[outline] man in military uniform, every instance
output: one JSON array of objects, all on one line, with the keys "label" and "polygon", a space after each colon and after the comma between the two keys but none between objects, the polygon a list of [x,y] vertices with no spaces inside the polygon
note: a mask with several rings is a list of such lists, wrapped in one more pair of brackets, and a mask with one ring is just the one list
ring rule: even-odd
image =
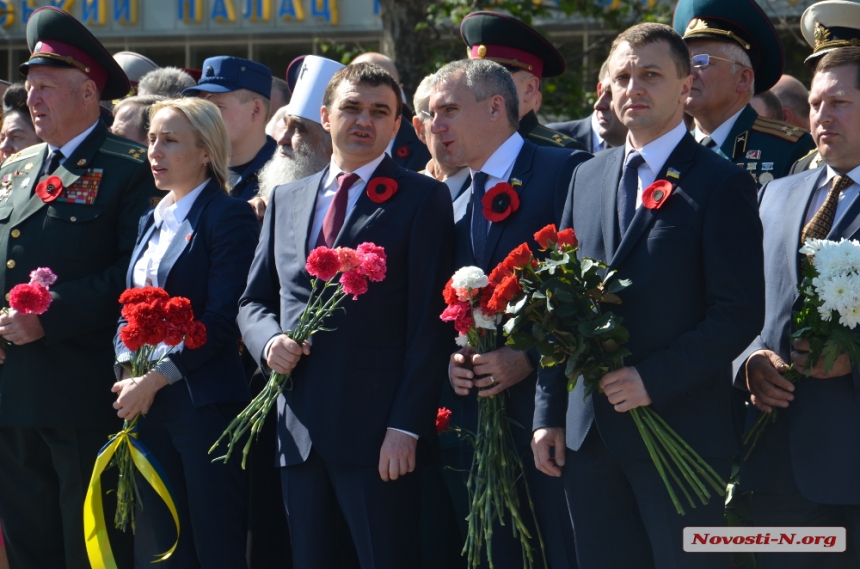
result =
[{"label": "man in military uniform", "polygon": [[468,58],[473,59],[488,59],[504,66],[512,74],[519,98],[520,135],[536,145],[568,148],[572,150],[585,150],[585,147],[570,137],[539,124],[536,114],[542,101],[540,83],[542,78],[559,76],[564,73],[566,64],[561,54],[550,42],[534,29],[513,17],[493,12],[476,12],[465,16],[460,27],[461,36],[468,48]]},{"label": "man in military uniform", "polygon": [[[58,277],[51,289],[53,302],[43,315],[10,312],[0,315],[0,335],[13,345],[0,352],[0,501],[0,513],[11,567],[29,568],[89,568],[82,521],[84,497],[97,453],[109,435],[123,426],[112,407],[113,349],[121,294],[140,218],[155,190],[144,147],[111,134],[99,119],[99,101],[123,97],[130,90],[129,80],[112,57],[81,23],[59,8],[47,7],[33,11],[27,25],[27,42],[32,55],[18,70],[27,77],[28,103],[38,137],[46,141],[9,158],[0,169],[0,291],[7,294],[14,285],[28,282],[31,270],[48,266]],[[129,556],[127,537],[118,533],[109,537],[120,567]],[[112,518],[112,495],[104,496],[108,519]],[[107,489],[116,483],[105,479]]]},{"label": "man in military uniform", "polygon": [[[803,62],[813,70],[820,59],[827,53],[839,48],[860,45],[860,4],[841,0],[823,0],[814,4],[805,10],[801,18],[801,32],[813,51]],[[824,164],[816,148],[793,164],[791,170],[792,174],[819,167]]]},{"label": "man in military uniform", "polygon": [[768,181],[787,175],[792,164],[815,146],[809,133],[800,128],[782,121],[759,116],[749,103],[753,95],[769,90],[781,76],[784,66],[784,55],[781,42],[771,22],[754,0],[679,0],[674,14],[674,29],[684,37],[690,51],[693,70],[693,83],[686,107],[687,112],[695,118],[695,139],[750,173],[759,187]]}]

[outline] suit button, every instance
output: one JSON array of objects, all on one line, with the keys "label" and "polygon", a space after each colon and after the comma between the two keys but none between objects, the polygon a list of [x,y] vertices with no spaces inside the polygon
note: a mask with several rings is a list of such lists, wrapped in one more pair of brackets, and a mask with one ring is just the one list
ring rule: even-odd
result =
[{"label": "suit button", "polygon": [[75,216],[71,216],[70,219],[71,222],[76,222],[77,220],[77,218]]},{"label": "suit button", "polygon": [[17,229],[13,229],[10,233],[12,238],[18,238],[20,235],[20,231]]},{"label": "suit button", "polygon": [[6,264],[7,268],[12,269],[16,266],[16,261],[9,259]]}]

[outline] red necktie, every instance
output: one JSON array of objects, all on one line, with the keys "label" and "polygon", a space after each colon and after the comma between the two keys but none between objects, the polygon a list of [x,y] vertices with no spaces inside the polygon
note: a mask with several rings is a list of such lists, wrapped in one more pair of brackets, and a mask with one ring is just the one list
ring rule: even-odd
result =
[{"label": "red necktie", "polygon": [[324,246],[331,247],[334,243],[343,225],[345,219],[348,202],[348,189],[360,178],[356,173],[347,174],[342,172],[337,176],[338,182],[338,186],[334,197],[327,211],[316,245],[316,247]]}]

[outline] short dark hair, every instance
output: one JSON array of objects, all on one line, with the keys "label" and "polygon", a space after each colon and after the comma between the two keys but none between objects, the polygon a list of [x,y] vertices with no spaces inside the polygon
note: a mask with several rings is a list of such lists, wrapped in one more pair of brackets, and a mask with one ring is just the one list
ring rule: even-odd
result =
[{"label": "short dark hair", "polygon": [[682,37],[670,26],[663,24],[647,22],[635,25],[622,32],[614,41],[610,50],[609,59],[620,44],[625,41],[634,47],[644,46],[651,43],[662,42],[667,43],[670,49],[670,54],[675,63],[678,78],[683,78],[691,75],[691,62],[688,48]]},{"label": "short dark hair", "polygon": [[833,50],[824,55],[819,61],[815,70],[815,74],[823,73],[839,67],[848,66],[854,66],[856,73],[855,88],[860,89],[860,47],[855,46],[838,48]]},{"label": "short dark hair", "polygon": [[137,107],[134,113],[133,125],[137,128],[142,139],[146,140],[150,124],[152,108],[155,104],[168,99],[160,95],[137,95],[120,100],[114,107],[114,114],[117,114],[119,108],[129,105],[134,105]]},{"label": "short dark hair", "polygon": [[773,92],[769,90],[754,96],[760,100],[764,104],[767,111],[766,118],[769,118],[778,120],[782,120],[783,114],[783,107],[778,97]]},{"label": "short dark hair", "polygon": [[370,63],[360,62],[353,63],[338,71],[329,82],[324,93],[323,104],[328,110],[334,101],[335,92],[342,82],[347,81],[356,85],[364,85],[374,87],[385,85],[390,87],[395,96],[396,103],[395,118],[399,117],[402,113],[403,102],[400,87],[393,77],[383,67]]}]

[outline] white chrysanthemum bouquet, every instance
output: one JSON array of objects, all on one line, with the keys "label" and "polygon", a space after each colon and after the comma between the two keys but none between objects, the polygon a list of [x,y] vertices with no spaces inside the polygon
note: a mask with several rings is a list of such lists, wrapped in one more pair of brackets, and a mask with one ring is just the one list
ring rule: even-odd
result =
[{"label": "white chrysanthemum bouquet", "polygon": [[[826,372],[833,368],[836,358],[843,353],[847,353],[853,366],[860,365],[860,337],[855,329],[860,322],[860,242],[853,240],[834,241],[809,239],[799,251],[807,257],[803,261],[803,281],[797,286],[803,298],[802,308],[793,315],[795,331],[790,335],[793,340],[806,339],[809,343],[808,369],[814,368],[822,357]],[[749,456],[768,424],[777,420],[777,410],[761,414],[744,437],[744,443],[750,447],[745,458]],[[808,373],[792,365],[785,374],[786,379],[795,382]]]}]

